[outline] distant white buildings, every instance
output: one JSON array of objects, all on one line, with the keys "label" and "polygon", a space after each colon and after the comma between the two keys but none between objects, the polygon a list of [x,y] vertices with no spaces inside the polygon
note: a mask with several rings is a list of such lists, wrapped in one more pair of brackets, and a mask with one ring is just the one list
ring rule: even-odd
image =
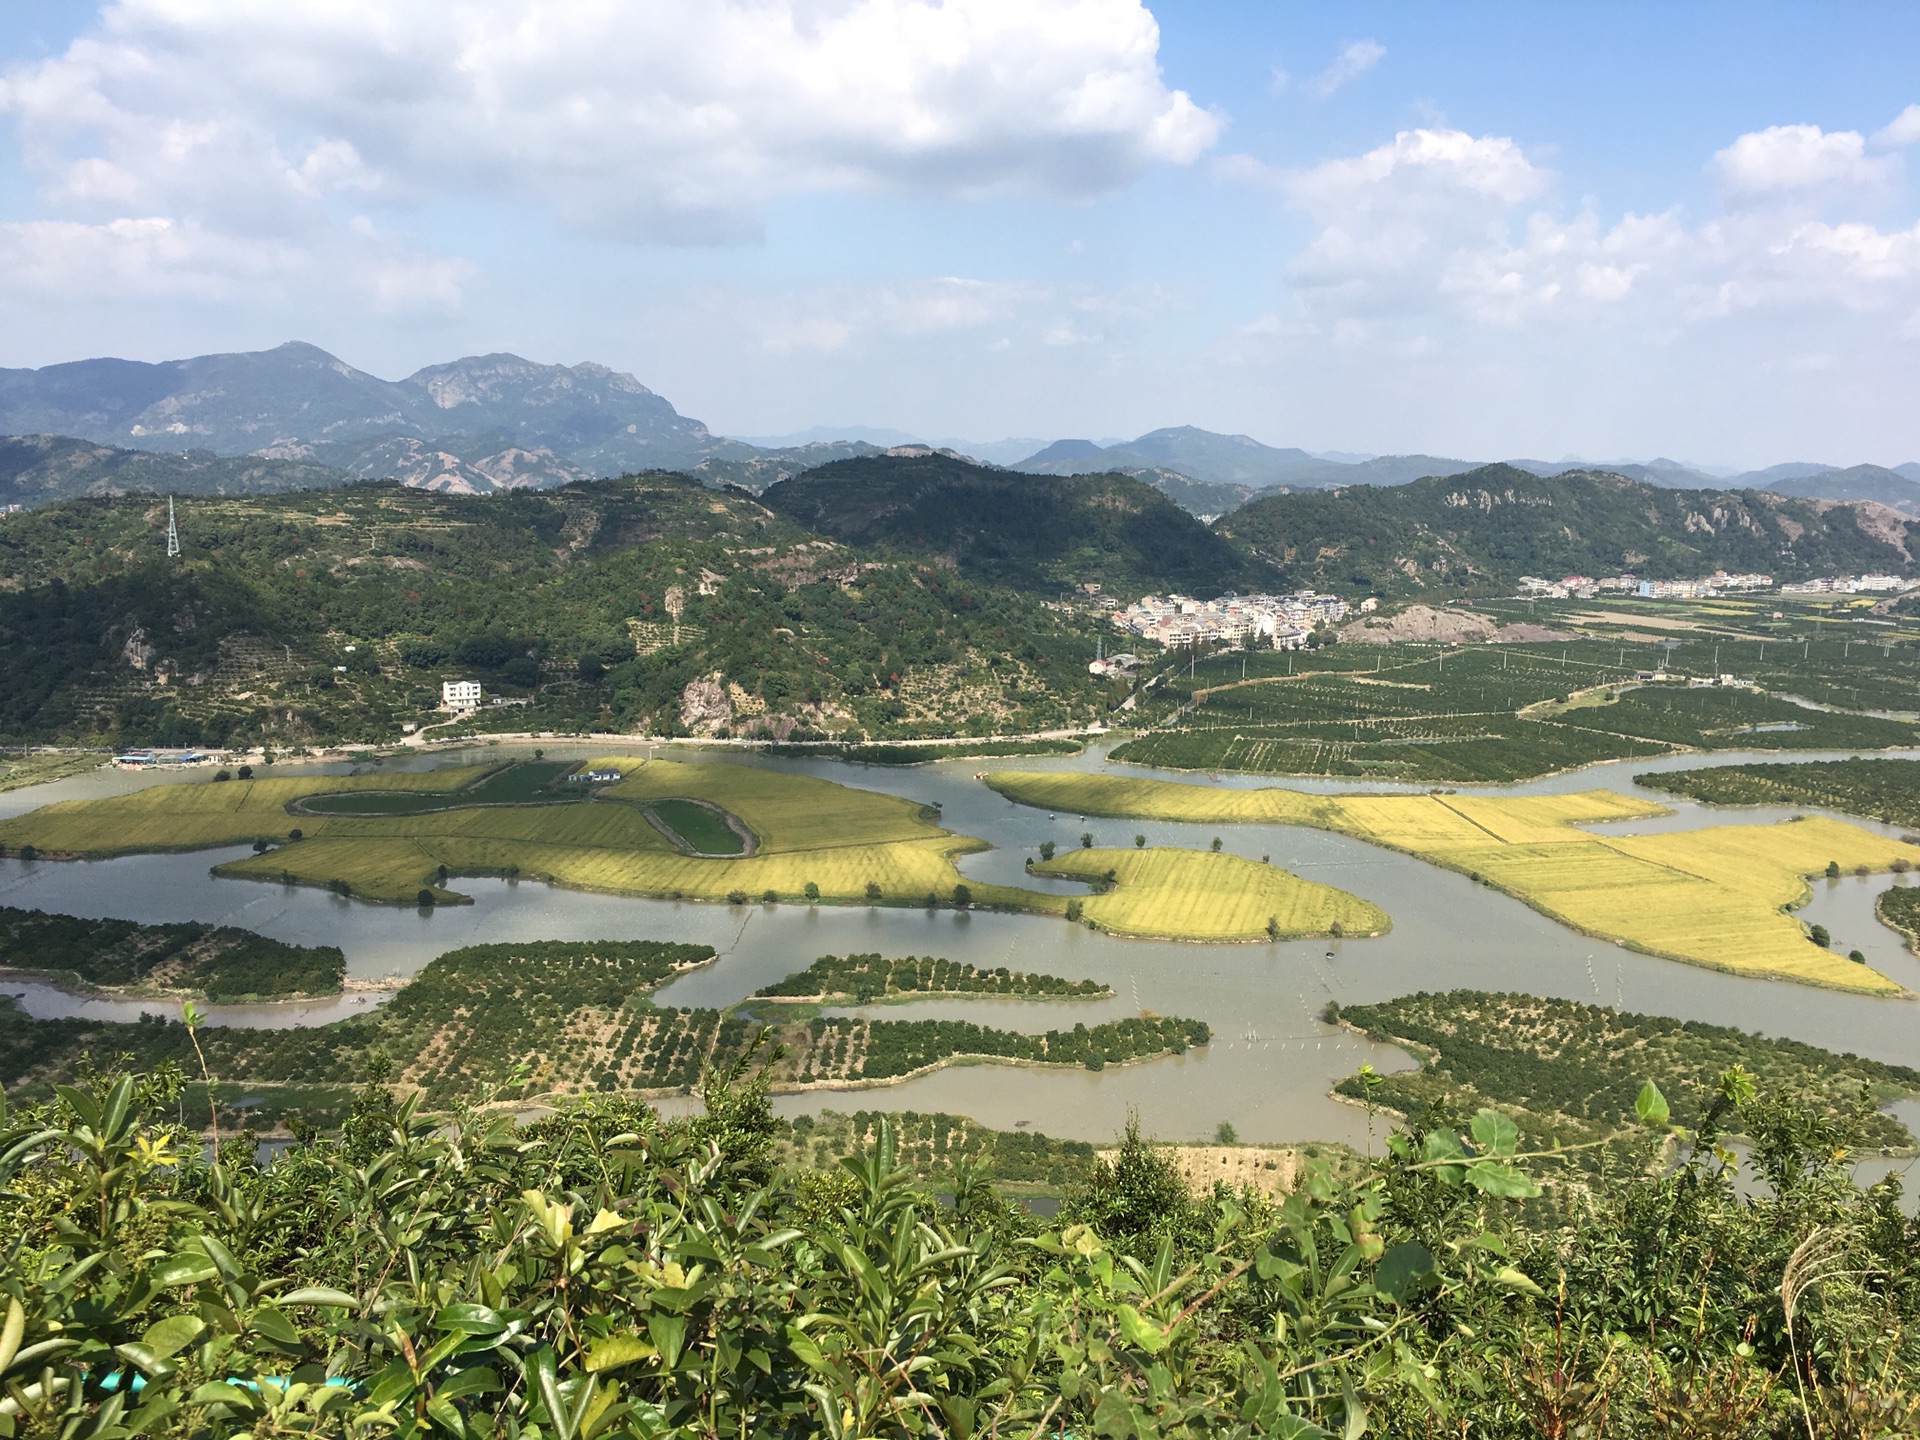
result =
[{"label": "distant white buildings", "polygon": [[442,707],[455,712],[471,711],[479,707],[482,700],[482,687],[480,682],[468,680],[452,680],[442,682]]},{"label": "distant white buildings", "polygon": [[1315,626],[1334,623],[1348,615],[1348,605],[1338,596],[1309,591],[1281,595],[1228,596],[1207,602],[1176,594],[1164,597],[1149,595],[1113,616],[1116,627],[1168,647],[1204,643],[1280,649],[1302,648]]},{"label": "distant white buildings", "polygon": [[1820,577],[1803,582],[1782,585],[1779,591],[1783,595],[1851,594],[1856,593],[1899,593],[1915,588],[1920,582],[1882,574],[1867,574],[1854,577]]},{"label": "distant white buildings", "polygon": [[[1651,599],[1692,599],[1771,590],[1775,584],[1774,576],[1760,573],[1730,573],[1720,569],[1709,576],[1690,579],[1641,579],[1630,573],[1599,579],[1572,574],[1556,579],[1522,575],[1517,583],[1521,596],[1532,598],[1589,598],[1601,593],[1623,593]],[[1778,586],[1781,595],[1801,595],[1903,592],[1920,586],[1920,581],[1910,581],[1894,575],[1868,574],[1852,577],[1823,577]]]},{"label": "distant white buildings", "polygon": [[1751,592],[1771,588],[1774,583],[1773,576],[1762,574],[1731,574],[1717,570],[1712,576],[1694,580],[1641,580],[1636,587],[1636,594],[1641,598],[1707,598],[1729,593]]}]

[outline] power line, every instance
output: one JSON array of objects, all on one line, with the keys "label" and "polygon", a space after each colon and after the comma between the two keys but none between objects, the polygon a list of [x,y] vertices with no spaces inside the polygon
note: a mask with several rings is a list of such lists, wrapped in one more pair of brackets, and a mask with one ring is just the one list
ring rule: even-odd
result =
[{"label": "power line", "polygon": [[175,519],[173,498],[169,496],[168,503],[167,556],[175,559],[181,555],[181,549]]}]

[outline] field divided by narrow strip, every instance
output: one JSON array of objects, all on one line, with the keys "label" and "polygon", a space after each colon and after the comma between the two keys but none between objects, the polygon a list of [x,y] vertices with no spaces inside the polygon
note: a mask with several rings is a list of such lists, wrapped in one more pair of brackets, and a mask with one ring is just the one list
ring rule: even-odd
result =
[{"label": "field divided by narrow strip", "polygon": [[[691,763],[612,756],[586,762],[584,769],[618,771],[621,779],[594,787],[591,800],[525,804],[482,803],[403,814],[308,814],[296,809],[310,795],[481,794],[480,777],[498,794],[503,782],[488,768],[190,783],[55,805],[0,823],[0,845],[31,845],[48,857],[95,856],[253,844],[255,852],[216,866],[220,876],[326,887],[353,897],[388,903],[458,902],[461,876],[516,876],[607,893],[713,901],[992,906],[1054,916],[1084,904],[1084,919],[1115,934],[1247,942],[1273,934],[1376,933],[1387,926],[1384,914],[1356,898],[1269,867],[1251,867],[1232,856],[1162,850],[1148,860],[1125,855],[1080,878],[1101,881],[1101,892],[1082,898],[965,879],[953,859],[986,844],[940,826],[937,812],[911,800],[783,771],[725,763]],[[756,840],[751,855],[688,854],[649,820],[648,811],[675,801],[720,825],[733,816]]]},{"label": "field divided by narrow strip", "polygon": [[1807,898],[1807,878],[1836,864],[1841,870],[1890,871],[1913,856],[1913,848],[1846,822],[1816,816],[1767,826],[1722,826],[1641,836],[1602,835],[1578,828],[1579,824],[1664,814],[1659,805],[1610,791],[1498,797],[1433,794],[1324,796],[1273,787],[1250,790],[1081,773],[999,771],[988,778],[993,789],[1020,803],[1083,814],[1200,823],[1298,824],[1338,831],[1469,874],[1584,932],[1656,954],[1728,971],[1879,994],[1901,994],[1901,987],[1881,973],[1813,943],[1790,908]]}]

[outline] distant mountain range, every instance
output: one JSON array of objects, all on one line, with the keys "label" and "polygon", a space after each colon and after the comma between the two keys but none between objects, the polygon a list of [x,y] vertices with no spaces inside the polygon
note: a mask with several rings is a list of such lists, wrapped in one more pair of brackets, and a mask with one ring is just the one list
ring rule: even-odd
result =
[{"label": "distant mountain range", "polygon": [[1543,478],[1513,465],[1495,464],[1450,477],[1428,478],[1397,487],[1263,494],[1214,524],[1214,532],[1284,572],[1289,583],[1350,593],[1358,589],[1386,595],[1472,594],[1512,585],[1522,574],[1606,576],[1628,570],[1645,577],[1692,577],[1720,568],[1790,577],[1882,570],[1909,573],[1917,558],[1908,531],[1919,522],[1869,499],[1837,504],[1823,498],[1790,497],[1763,489],[1661,487],[1608,472],[1574,470]]},{"label": "distant mountain range", "polygon": [[202,449],[169,454],[115,448],[67,436],[0,436],[0,505],[35,505],[79,497],[139,492],[237,495],[328,488],[351,482],[353,477],[334,467],[297,461],[246,456],[222,458]]},{"label": "distant mountain range", "polygon": [[[862,426],[824,427],[750,442],[716,435],[633,377],[596,364],[544,365],[508,353],[467,357],[387,382],[310,345],[294,342],[266,351],[211,355],[159,363],[100,359],[0,372],[0,504],[38,504],[72,496],[140,490],[238,494],[392,478],[412,486],[459,493],[551,486],[620,473],[669,469],[757,493],[826,464],[889,455],[955,454],[1032,476],[1122,473],[1152,486],[1189,513],[1207,520],[1231,513],[1263,493],[1392,486],[1477,469],[1483,462],[1421,454],[1364,457],[1280,447],[1188,426],[1156,429],[1129,441],[1015,439],[921,443],[907,432]],[[1875,501],[1920,518],[1920,462],[1884,468],[1793,462],[1735,475],[1717,475],[1667,459],[1610,463],[1521,459],[1505,463],[1535,476],[1602,471],[1667,489],[1767,489],[1796,497]]]},{"label": "distant mountain range", "polygon": [[1652,578],[1691,577],[1720,568],[1797,579],[1812,574],[1913,571],[1920,555],[1920,522],[1868,498],[1839,503],[1760,490],[1658,486],[1609,472],[1573,470],[1545,478],[1503,463],[1397,485],[1295,490],[1269,488],[1210,525],[1203,525],[1145,483],[1116,473],[1034,477],[925,451],[834,462],[768,488],[760,502],[792,523],[851,545],[930,558],[975,579],[1041,593],[1091,579],[1122,595],[1168,586],[1194,593],[1305,586],[1348,594],[1450,598],[1510,590],[1522,574],[1604,576],[1627,570]]},{"label": "distant mountain range", "polygon": [[1192,427],[1171,427],[1153,431],[1121,445],[1103,446],[1084,440],[1059,440],[1010,467],[1029,473],[1058,475],[1166,470],[1203,483],[1244,486],[1252,490],[1272,488],[1324,488],[1348,484],[1396,484],[1434,474],[1449,474],[1473,468],[1476,462],[1421,455],[1377,457],[1359,462],[1330,461],[1296,448],[1273,448],[1244,435],[1224,435]]}]

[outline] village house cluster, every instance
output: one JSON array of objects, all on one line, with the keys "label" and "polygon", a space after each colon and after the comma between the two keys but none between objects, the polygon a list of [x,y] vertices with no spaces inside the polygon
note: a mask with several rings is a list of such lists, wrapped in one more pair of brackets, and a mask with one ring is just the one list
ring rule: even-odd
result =
[{"label": "village house cluster", "polygon": [[1348,615],[1348,605],[1338,596],[1310,591],[1280,595],[1233,595],[1206,602],[1177,594],[1164,597],[1148,595],[1114,615],[1116,627],[1163,645],[1224,644],[1281,649],[1302,649],[1315,626],[1335,623]]},{"label": "village house cluster", "polygon": [[1551,580],[1533,576],[1520,576],[1519,589],[1523,597],[1561,599],[1568,598],[1589,599],[1601,594],[1637,595],[1642,598],[1693,598],[1770,589],[1774,585],[1773,576],[1762,574],[1732,574],[1717,570],[1712,576],[1694,580],[1643,580],[1631,573],[1597,578],[1574,574]]},{"label": "village house cluster", "polygon": [[1779,592],[1784,595],[1840,594],[1867,593],[1899,593],[1915,588],[1920,582],[1883,574],[1866,574],[1854,577],[1821,577],[1804,582],[1782,585]]},{"label": "village house cluster", "polygon": [[[1653,599],[1689,599],[1772,590],[1776,584],[1773,576],[1759,573],[1731,574],[1723,570],[1697,579],[1641,579],[1630,573],[1600,578],[1569,574],[1556,580],[1523,575],[1518,582],[1521,595],[1528,598],[1585,599],[1609,592]],[[1914,588],[1920,583],[1885,574],[1866,574],[1857,576],[1821,577],[1802,582],[1780,584],[1778,594],[1787,595],[1894,593]]]}]

